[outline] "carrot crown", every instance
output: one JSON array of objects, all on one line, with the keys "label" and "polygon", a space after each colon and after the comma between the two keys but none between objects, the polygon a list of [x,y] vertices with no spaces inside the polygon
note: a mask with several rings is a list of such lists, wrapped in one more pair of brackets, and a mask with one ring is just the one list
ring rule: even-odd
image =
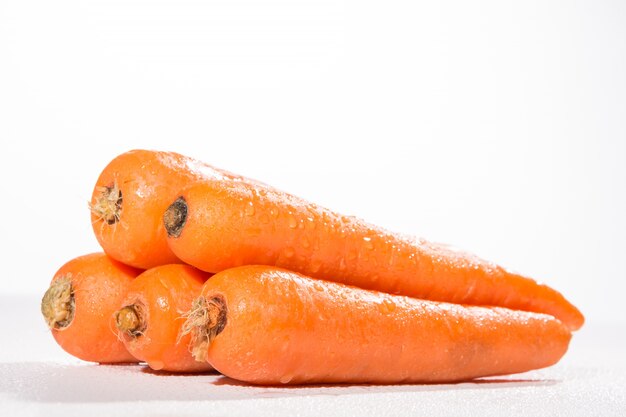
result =
[{"label": "carrot crown", "polygon": [[44,295],[41,302],[41,311],[47,324],[50,329],[55,329],[60,330],[67,327],[72,321],[74,317],[75,303],[74,292],[71,281],[71,274],[68,274],[54,281]]},{"label": "carrot crown", "polygon": [[117,223],[120,219],[123,200],[122,192],[116,183],[109,186],[101,187],[97,189],[100,193],[99,196],[95,198],[94,202],[89,204],[90,209],[98,219],[103,221],[110,225]]},{"label": "carrot crown", "polygon": [[134,338],[142,335],[146,328],[146,322],[144,318],[143,308],[138,304],[132,304],[124,307],[115,313],[115,318],[117,329],[129,336]]},{"label": "carrot crown", "polygon": [[188,211],[188,207],[185,199],[181,196],[176,199],[166,210],[163,218],[165,228],[169,237],[179,237],[186,222]]},{"label": "carrot crown", "polygon": [[189,348],[195,360],[201,362],[206,362],[209,345],[214,339],[219,334],[223,331],[227,323],[227,306],[224,297],[220,295],[216,295],[210,298],[202,296],[198,297],[193,303],[192,308],[185,316],[186,320],[182,327],[179,339],[187,334],[191,334],[191,339]]}]

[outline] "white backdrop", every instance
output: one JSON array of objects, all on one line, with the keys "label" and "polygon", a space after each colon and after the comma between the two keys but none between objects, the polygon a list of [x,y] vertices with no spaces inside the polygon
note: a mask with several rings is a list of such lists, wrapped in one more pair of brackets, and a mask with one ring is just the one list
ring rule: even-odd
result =
[{"label": "white backdrop", "polygon": [[625,291],[626,215],[626,3],[619,1],[436,2],[319,0],[129,1],[60,1],[0,0],[0,171],[3,267],[0,276],[0,294],[42,294],[56,269],[72,257],[99,249],[91,231],[87,202],[98,173],[113,156],[136,147],[179,151],[232,171],[254,177],[334,209],[359,216],[389,228],[456,245],[546,282],[565,293],[593,321],[626,321],[622,304]]}]

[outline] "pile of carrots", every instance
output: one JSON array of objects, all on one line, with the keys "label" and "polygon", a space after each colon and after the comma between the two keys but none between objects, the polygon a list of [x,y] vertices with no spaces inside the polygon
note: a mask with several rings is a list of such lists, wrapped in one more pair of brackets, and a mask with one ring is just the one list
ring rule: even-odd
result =
[{"label": "pile of carrots", "polygon": [[354,217],[342,215],[259,182],[172,152],[137,150],[119,155],[105,167],[97,181],[89,204],[94,233],[104,252],[77,257],[59,268],[42,300],[41,311],[59,346],[78,358],[99,363],[145,363],[153,369],[171,372],[218,372],[236,380],[265,385],[320,383],[426,383],[463,381],[481,377],[523,372],[553,365],[566,353],[572,332],[582,327],[584,316],[556,290],[467,253],[443,245],[394,233]]}]

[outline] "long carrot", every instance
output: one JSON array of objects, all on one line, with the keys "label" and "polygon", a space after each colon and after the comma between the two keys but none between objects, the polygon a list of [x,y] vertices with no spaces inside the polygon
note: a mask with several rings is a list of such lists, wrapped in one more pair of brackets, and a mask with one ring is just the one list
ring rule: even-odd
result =
[{"label": "long carrot", "polygon": [[142,273],[130,285],[125,297],[119,305],[123,306],[115,314],[117,328],[126,347],[137,359],[147,362],[152,369],[174,372],[194,372],[212,370],[209,364],[195,361],[188,349],[189,336],[178,338],[183,321],[182,317],[199,293],[203,284],[210,275],[187,265],[176,264],[156,267]]},{"label": "long carrot", "polygon": [[245,178],[212,167],[194,159],[176,153],[145,150],[133,150],[117,156],[104,168],[95,185],[90,204],[93,229],[99,242],[106,253],[117,260],[136,267],[146,269],[160,265],[180,262],[167,246],[166,234],[161,221],[163,212],[175,197],[181,188],[196,181],[222,181],[226,180],[243,181]]},{"label": "long carrot", "polygon": [[113,315],[131,282],[141,271],[118,262],[108,257],[103,253],[95,253],[78,257],[68,262],[57,271],[41,302],[41,312],[56,341],[65,351],[82,360],[103,363],[138,362],[126,349],[116,335]]},{"label": "long carrot", "polygon": [[221,373],[235,379],[257,384],[442,382],[461,381],[480,377],[522,372],[553,365],[566,353],[571,335],[565,326],[552,316],[493,307],[464,306],[415,299],[370,291],[335,283],[308,278],[293,272],[265,266],[243,266],[218,273],[206,282],[188,317],[183,330],[192,334],[192,349],[196,359],[209,362]]},{"label": "long carrot", "polygon": [[249,264],[259,264],[279,266],[317,278],[328,279],[368,289],[432,300],[475,305],[490,305],[554,315],[575,331],[585,321],[579,310],[553,289],[470,254],[457,251],[445,246],[396,234],[353,217],[344,216],[275,189],[244,182],[205,182],[187,187],[164,213],[164,221],[170,248],[182,260],[203,270],[215,273],[228,268]]}]

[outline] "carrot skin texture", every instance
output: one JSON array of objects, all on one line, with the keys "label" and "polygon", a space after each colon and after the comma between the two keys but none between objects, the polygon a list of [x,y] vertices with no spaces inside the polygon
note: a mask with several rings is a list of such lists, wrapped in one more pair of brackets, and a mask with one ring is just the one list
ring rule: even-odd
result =
[{"label": "carrot skin texture", "polygon": [[407,237],[367,223],[355,217],[341,215],[296,197],[269,187],[246,183],[214,183],[193,184],[181,192],[178,200],[186,204],[186,218],[178,234],[168,236],[169,246],[180,259],[203,270],[215,273],[233,267],[252,264],[272,265],[296,271],[315,278],[327,279],[363,288],[431,300],[474,305],[490,305],[554,315],[574,331],[583,325],[584,318],[578,309],[556,290],[467,253],[457,251],[447,246]]},{"label": "carrot skin texture", "polygon": [[[162,221],[163,212],[184,186],[197,181],[243,180],[243,177],[215,168],[196,160],[176,153],[146,150],[132,150],[116,157],[104,168],[97,181],[93,191],[90,205],[92,209],[91,217],[94,232],[99,243],[107,254],[117,260],[138,268],[147,269],[155,266],[181,262],[168,247]],[[99,202],[105,189],[110,191],[112,187],[120,191],[117,216],[110,215],[110,223],[98,212]],[[116,194],[111,201],[105,201],[112,210],[118,197]]]},{"label": "carrot skin texture", "polygon": [[557,362],[566,352],[571,334],[561,322],[551,316],[496,307],[465,306],[421,300],[370,291],[335,283],[308,278],[293,272],[265,266],[243,266],[218,273],[205,283],[201,294],[207,299],[222,297],[227,307],[225,326],[208,345],[205,357],[218,371],[231,378],[259,385],[319,383],[426,383],[464,381],[479,377],[516,373],[549,366]]},{"label": "carrot skin texture", "polygon": [[120,337],[127,349],[138,359],[147,363],[152,369],[173,372],[200,372],[213,370],[211,364],[195,361],[189,351],[189,336],[184,336],[179,339],[180,328],[184,321],[182,316],[190,307],[193,301],[200,293],[203,284],[211,275],[187,265],[173,264],[153,268],[142,273],[131,284],[123,300],[118,307],[133,305],[140,305],[144,322],[140,335],[134,336],[122,333]]},{"label": "carrot skin texture", "polygon": [[55,274],[52,283],[61,278],[69,277],[72,284],[74,299],[74,317],[68,326],[61,329],[52,328],[51,332],[57,343],[68,353],[80,359],[91,362],[110,363],[138,362],[135,358],[130,354],[116,335],[113,314],[131,282],[141,271],[125,265],[110,258],[103,253],[96,253],[78,257],[64,264]]}]

